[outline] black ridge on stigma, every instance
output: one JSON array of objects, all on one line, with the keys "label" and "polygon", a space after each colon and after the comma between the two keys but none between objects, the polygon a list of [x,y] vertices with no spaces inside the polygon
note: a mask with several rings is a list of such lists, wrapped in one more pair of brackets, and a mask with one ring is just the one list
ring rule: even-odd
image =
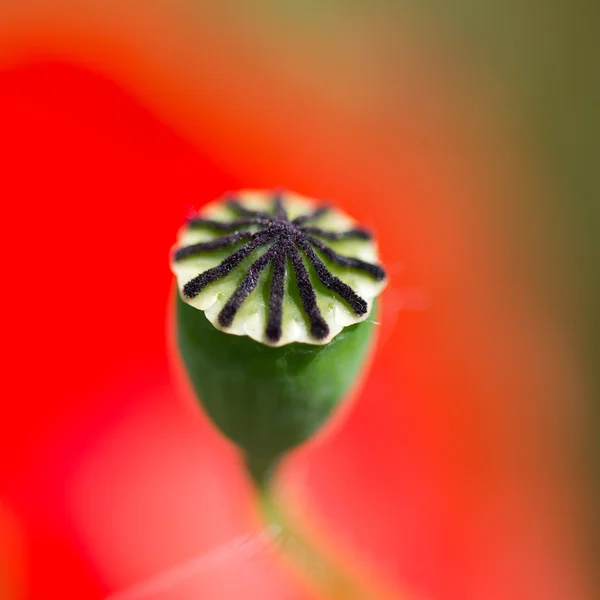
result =
[{"label": "black ridge on stigma", "polygon": [[303,232],[320,236],[330,240],[336,240],[352,238],[367,240],[373,239],[370,233],[361,229],[353,229],[341,232],[336,232],[326,231],[318,227],[310,226],[306,226],[302,228]]},{"label": "black ridge on stigma", "polygon": [[315,210],[314,212],[307,215],[302,215],[293,219],[292,223],[296,225],[302,225],[307,222],[315,220],[326,214],[330,209],[326,205]]},{"label": "black ridge on stigma", "polygon": [[[233,197],[229,195],[227,205],[239,218],[228,222],[223,222],[194,217],[187,222],[190,228],[207,228],[222,232],[232,232],[215,239],[181,247],[174,252],[174,261],[180,261],[207,252],[235,246],[241,242],[246,242],[215,267],[201,273],[183,286],[183,294],[189,298],[194,298],[209,284],[225,277],[258,248],[270,244],[266,251],[252,263],[244,277],[219,314],[218,320],[221,327],[229,327],[244,302],[257,285],[262,272],[272,263],[273,269],[268,308],[268,319],[265,334],[270,342],[277,343],[282,335],[283,306],[285,291],[285,279],[288,257],[292,265],[303,308],[310,322],[311,335],[317,339],[325,339],[329,334],[329,328],[322,316],[317,304],[315,290],[299,250],[303,252],[313,266],[321,283],[342,298],[356,315],[363,316],[367,311],[367,302],[350,287],[330,272],[317,253],[315,249],[328,259],[341,266],[360,270],[379,281],[385,279],[385,272],[381,266],[350,257],[340,255],[315,236],[330,240],[338,240],[351,238],[369,240],[372,236],[364,229],[352,229],[341,232],[327,231],[315,226],[304,224],[317,220],[330,210],[328,206],[321,207],[309,214],[300,216],[290,221],[284,206],[281,192],[273,192],[272,212],[247,209]],[[242,228],[249,226],[259,227],[256,233]]]},{"label": "black ridge on stigma", "polygon": [[234,293],[220,312],[218,319],[221,326],[226,327],[231,326],[235,315],[243,303],[256,286],[262,271],[276,256],[278,248],[277,244],[270,246],[268,251],[255,261],[250,267],[246,275]]},{"label": "black ridge on stigma", "polygon": [[235,245],[245,239],[251,238],[253,234],[249,231],[238,231],[231,234],[223,236],[214,240],[198,243],[178,249],[175,253],[174,257],[176,261],[178,261],[188,257],[197,255],[203,252],[226,248]]},{"label": "black ridge on stigma", "polygon": [[341,296],[350,306],[357,315],[361,316],[365,314],[367,310],[367,305],[366,301],[356,294],[353,289],[338,278],[332,275],[310,245],[305,239],[299,239],[298,244],[303,251],[314,266],[318,277],[324,285]]},{"label": "black ridge on stigma", "polygon": [[383,280],[385,277],[385,271],[378,265],[366,262],[356,258],[341,256],[324,243],[310,235],[307,235],[305,239],[318,249],[328,258],[339,265],[351,268],[355,268],[364,271],[379,281]]},{"label": "black ridge on stigma", "polygon": [[287,214],[283,205],[281,193],[276,193],[274,200],[274,214],[277,218],[282,220],[287,221]]},{"label": "black ridge on stigma", "polygon": [[250,218],[245,218],[239,219],[229,222],[220,222],[209,219],[197,218],[190,219],[186,224],[191,228],[208,228],[223,231],[232,231],[244,226],[253,225],[263,225],[267,220],[256,217],[252,217]]},{"label": "black ridge on stigma", "polygon": [[286,243],[286,251],[292,263],[294,269],[303,307],[309,319],[311,326],[311,334],[318,339],[324,339],[329,333],[329,328],[327,324],[324,320],[317,305],[315,292],[306,269],[298,251],[292,243]]},{"label": "black ridge on stigma", "polygon": [[266,335],[269,340],[276,343],[281,337],[282,330],[283,305],[285,292],[286,252],[285,247],[278,245],[277,254],[273,262],[273,273],[270,292],[269,302],[268,321],[266,331]]}]

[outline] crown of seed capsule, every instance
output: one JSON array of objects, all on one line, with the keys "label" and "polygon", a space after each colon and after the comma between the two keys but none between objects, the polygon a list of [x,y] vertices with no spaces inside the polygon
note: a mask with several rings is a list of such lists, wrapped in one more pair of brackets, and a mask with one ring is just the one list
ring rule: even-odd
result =
[{"label": "crown of seed capsule", "polygon": [[304,212],[292,218],[288,216],[284,194],[280,192],[272,192],[264,197],[264,210],[250,208],[241,203],[240,198],[230,195],[226,200],[226,206],[232,216],[230,221],[197,216],[188,219],[187,230],[207,230],[215,233],[218,237],[205,241],[178,245],[173,255],[174,264],[220,250],[231,249],[231,253],[214,266],[202,271],[184,283],[181,289],[183,298],[194,299],[209,285],[224,279],[256,252],[265,251],[248,266],[244,276],[218,313],[218,324],[225,330],[230,327],[243,304],[258,285],[261,273],[271,266],[272,274],[268,296],[267,317],[264,332],[267,341],[274,344],[281,341],[286,278],[293,275],[298,289],[302,307],[309,324],[310,336],[318,342],[326,339],[330,334],[330,328],[319,307],[315,288],[302,255],[306,258],[313,269],[319,282],[336,298],[340,298],[359,319],[368,313],[369,303],[351,286],[332,273],[326,262],[364,275],[376,282],[385,282],[385,272],[380,265],[357,257],[340,254],[327,243],[348,240],[372,241],[370,233],[362,228],[351,227],[336,231],[319,226],[318,222],[332,211],[331,207],[304,208]]}]

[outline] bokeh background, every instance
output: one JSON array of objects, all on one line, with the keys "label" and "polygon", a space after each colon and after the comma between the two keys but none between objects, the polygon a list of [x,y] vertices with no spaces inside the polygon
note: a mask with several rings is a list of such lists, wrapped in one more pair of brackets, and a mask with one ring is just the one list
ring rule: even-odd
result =
[{"label": "bokeh background", "polygon": [[[378,345],[368,381],[338,426],[288,460],[278,486],[328,553],[395,597],[438,600],[577,600],[593,597],[597,550],[598,439],[600,252],[598,241],[600,107],[600,5],[592,0],[495,2],[284,0],[204,2],[200,0],[1,0],[0,5],[0,197],[2,201],[2,405],[0,423],[0,597],[9,599],[102,598],[210,551],[257,527],[253,498],[234,451],[191,406],[170,354],[168,311],[171,282],[167,258],[176,230],[191,209],[235,188],[283,186],[314,197],[332,199],[376,231],[392,281],[384,296]],[[317,598],[300,576],[272,564],[244,579],[243,598]],[[227,561],[199,578],[194,598],[242,597]]]}]

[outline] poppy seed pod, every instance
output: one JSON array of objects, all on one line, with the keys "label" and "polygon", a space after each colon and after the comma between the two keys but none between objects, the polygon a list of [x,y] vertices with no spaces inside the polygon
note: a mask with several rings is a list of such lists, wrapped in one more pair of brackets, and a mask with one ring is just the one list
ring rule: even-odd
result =
[{"label": "poppy seed pod", "polygon": [[290,192],[243,191],[210,204],[183,225],[171,254],[171,267],[177,279],[176,310],[178,348],[190,380],[207,414],[222,432],[242,449],[250,473],[258,484],[265,485],[281,456],[316,433],[359,376],[371,343],[376,298],[386,284],[385,272],[377,263],[377,250],[371,234],[332,206],[316,206],[312,200]]}]

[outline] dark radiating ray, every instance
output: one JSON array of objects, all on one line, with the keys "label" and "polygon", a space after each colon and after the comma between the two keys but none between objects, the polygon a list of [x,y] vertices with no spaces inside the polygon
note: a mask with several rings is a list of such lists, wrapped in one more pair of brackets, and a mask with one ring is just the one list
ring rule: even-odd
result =
[{"label": "dark radiating ray", "polygon": [[212,240],[198,243],[182,247],[177,250],[174,255],[174,260],[178,261],[210,251],[221,249],[233,246],[245,239],[251,238],[253,234],[249,231],[243,230]]},{"label": "dark radiating ray", "polygon": [[231,271],[255,249],[271,240],[274,236],[273,232],[269,231],[262,231],[253,235],[250,241],[249,241],[215,267],[207,270],[191,280],[183,286],[183,294],[189,298],[193,298],[199,294],[201,290],[209,284],[228,275]]},{"label": "dark radiating ray", "polygon": [[311,334],[318,339],[324,339],[329,333],[329,327],[323,318],[317,305],[315,292],[307,271],[300,255],[293,243],[287,241],[286,246],[286,253],[290,258],[294,269],[303,307],[309,319],[311,326]]},{"label": "dark radiating ray", "polygon": [[357,315],[361,316],[366,313],[368,307],[366,301],[357,294],[353,289],[331,273],[329,271],[306,240],[301,239],[297,242],[308,258],[314,266],[320,281],[327,287],[342,297]]},{"label": "dark radiating ray", "polygon": [[[227,206],[238,215],[229,222],[200,218],[191,218],[187,224],[192,228],[206,227],[222,233],[219,238],[182,247],[175,251],[174,260],[179,261],[208,251],[233,247],[237,244],[248,240],[217,266],[202,273],[185,284],[183,288],[183,295],[189,298],[195,297],[209,284],[226,276],[257,248],[272,242],[271,247],[251,265],[241,282],[218,315],[220,326],[229,327],[242,305],[257,285],[261,272],[273,262],[273,272],[269,297],[268,315],[265,336],[272,343],[278,342],[282,335],[283,310],[287,264],[287,256],[291,260],[303,307],[310,323],[310,335],[320,341],[328,337],[330,330],[319,309],[316,294],[300,251],[300,249],[315,268],[319,281],[346,302],[357,315],[363,316],[368,308],[367,303],[353,289],[331,273],[323,261],[322,256],[343,267],[359,269],[377,280],[385,279],[385,273],[382,267],[359,259],[340,255],[327,245],[324,240],[360,239],[369,240],[373,238],[368,231],[358,228],[340,232],[326,230],[311,224],[329,211],[331,207],[323,206],[306,215],[299,216],[290,222],[283,201],[283,191],[272,190],[272,207],[264,211],[248,209],[239,202],[234,194],[229,196]],[[256,226],[259,231],[255,234],[246,227]]]},{"label": "dark radiating ray", "polygon": [[301,226],[301,231],[308,234],[313,234],[331,240],[338,240],[352,238],[367,240],[372,240],[372,235],[368,231],[361,229],[352,229],[340,232],[327,231],[315,226]]},{"label": "dark radiating ray", "polygon": [[269,249],[250,266],[246,275],[220,312],[218,318],[220,325],[224,327],[230,327],[235,316],[244,302],[257,285],[261,273],[264,269],[276,256],[279,250],[279,245],[277,240]]},{"label": "dark radiating ray", "polygon": [[317,248],[328,258],[334,262],[342,266],[358,269],[367,273],[378,281],[385,279],[385,271],[378,265],[355,258],[340,255],[330,248],[323,242],[309,235],[307,235],[305,239]]},{"label": "dark radiating ray", "polygon": [[311,213],[307,215],[301,215],[293,219],[292,223],[299,225],[315,220],[319,218],[328,212],[329,212],[330,208],[326,206],[324,206],[317,209]]},{"label": "dark radiating ray", "polygon": [[284,245],[278,243],[278,252],[273,261],[273,272],[269,300],[269,312],[266,330],[266,336],[268,340],[274,343],[280,340],[282,333],[283,305],[285,293],[286,253]]},{"label": "dark radiating ray", "polygon": [[265,219],[254,217],[249,218],[243,218],[228,222],[224,222],[201,218],[193,218],[187,221],[188,226],[192,228],[199,228],[204,227],[221,231],[232,231],[248,225],[265,225]]},{"label": "dark radiating ray", "polygon": [[251,210],[243,206],[239,201],[235,200],[229,200],[227,203],[228,208],[229,208],[241,216],[245,217],[265,219],[272,219],[272,215],[264,211]]},{"label": "dark radiating ray", "polygon": [[276,217],[288,221],[287,213],[283,205],[281,193],[276,192],[274,197],[273,204],[273,212]]}]

